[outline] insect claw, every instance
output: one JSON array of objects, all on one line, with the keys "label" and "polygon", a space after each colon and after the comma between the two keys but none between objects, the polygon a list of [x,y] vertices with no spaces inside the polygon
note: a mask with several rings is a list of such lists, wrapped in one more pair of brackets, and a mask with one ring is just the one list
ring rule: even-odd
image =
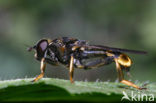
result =
[{"label": "insect claw", "polygon": [[35,79],[31,80],[31,82],[36,82],[37,81],[36,77]]},{"label": "insect claw", "polygon": [[31,82],[35,82],[35,80],[31,80]]},{"label": "insect claw", "polygon": [[35,79],[30,82],[35,82],[39,80]]},{"label": "insect claw", "polygon": [[142,87],[148,89],[146,87],[149,83],[150,82],[145,82],[142,86]]},{"label": "insect claw", "polygon": [[71,81],[71,84],[74,84],[74,81]]}]

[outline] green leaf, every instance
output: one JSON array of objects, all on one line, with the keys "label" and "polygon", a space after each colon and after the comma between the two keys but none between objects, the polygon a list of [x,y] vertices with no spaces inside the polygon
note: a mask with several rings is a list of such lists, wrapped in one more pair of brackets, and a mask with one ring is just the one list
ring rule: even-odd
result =
[{"label": "green leaf", "polygon": [[[123,96],[123,91],[125,91],[130,97],[132,91],[137,94],[141,93],[152,94],[156,95],[156,86],[153,84],[151,84],[147,85],[147,90],[137,90],[134,88],[128,87],[120,83],[106,82],[89,82],[75,81],[74,85],[73,83],[72,85],[69,80],[58,79],[48,78],[44,78],[34,83],[33,84],[32,79],[22,79],[10,80],[0,81],[0,101],[69,101],[88,102],[108,102],[121,101],[121,99]],[[139,84],[137,85],[142,85],[140,84]]]}]

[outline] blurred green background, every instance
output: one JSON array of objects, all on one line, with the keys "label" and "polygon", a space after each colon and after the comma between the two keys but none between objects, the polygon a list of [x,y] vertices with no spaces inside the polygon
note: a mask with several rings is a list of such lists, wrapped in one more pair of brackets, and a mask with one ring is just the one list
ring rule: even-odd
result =
[{"label": "blurred green background", "polygon": [[[140,50],[144,50],[148,52],[148,55],[143,55],[129,54],[134,63],[131,68],[132,78],[125,77],[128,79],[143,81],[148,81],[154,82],[156,77],[156,62],[155,64],[156,56],[156,0],[0,0],[0,80],[4,80],[20,78],[25,78],[34,77],[40,73],[40,63],[34,59],[34,52],[27,52],[27,45],[33,46],[39,39],[44,38],[55,38],[65,36],[76,38],[89,41],[92,44],[98,44],[115,47]],[[98,80],[103,81],[116,81],[117,75],[115,68],[115,63],[95,69],[89,70],[80,70],[76,69],[74,77],[75,80],[88,81],[94,81]],[[57,78],[68,79],[68,70],[62,67],[63,66],[55,67],[48,64],[45,77],[52,77]]]}]

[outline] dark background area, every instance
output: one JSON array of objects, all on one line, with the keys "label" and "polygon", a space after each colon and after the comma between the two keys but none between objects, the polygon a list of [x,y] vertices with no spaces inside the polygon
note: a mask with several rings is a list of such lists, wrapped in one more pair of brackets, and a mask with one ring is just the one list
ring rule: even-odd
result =
[{"label": "dark background area", "polygon": [[[148,55],[143,55],[129,54],[133,62],[131,69],[132,78],[128,78],[134,81],[134,80],[145,81],[150,80],[148,81],[155,82],[156,64],[155,62],[156,56],[156,0],[91,0],[0,0],[0,79],[3,80],[34,77],[40,73],[40,63],[34,59],[33,52],[30,53],[26,51],[27,47],[26,45],[33,45],[42,38],[55,38],[64,36],[76,38],[89,41],[89,43],[93,44],[97,44],[109,46],[114,47],[131,49],[138,50],[144,50],[148,52]],[[115,63],[95,69],[89,70],[83,70],[75,69],[75,73],[74,80],[91,81],[97,81],[95,80],[105,81],[109,80],[112,81],[116,81],[117,75],[115,68]],[[64,79],[68,79],[68,70],[61,66],[57,67],[52,66],[48,64],[46,71],[46,77],[60,78]]]}]

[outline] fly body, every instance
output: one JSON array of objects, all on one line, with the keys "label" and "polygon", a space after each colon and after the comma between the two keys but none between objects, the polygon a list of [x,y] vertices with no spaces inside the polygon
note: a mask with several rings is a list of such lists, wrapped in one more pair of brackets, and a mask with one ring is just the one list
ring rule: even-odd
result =
[{"label": "fly body", "polygon": [[52,40],[50,39],[42,39],[37,42],[34,46],[29,48],[28,51],[31,51],[33,48],[35,51],[35,58],[41,62],[41,67],[40,65],[41,72],[42,73],[33,80],[34,81],[36,81],[43,77],[45,72],[46,64],[46,63],[57,66],[57,65],[61,64],[66,66],[67,67],[69,71],[69,75],[71,83],[73,83],[73,76],[74,68],[83,69],[89,69],[96,68],[102,66],[107,65],[114,62],[116,64],[116,68],[118,75],[119,80],[120,82],[129,86],[131,86],[138,89],[144,89],[127,80],[124,79],[123,70],[129,72],[130,68],[132,64],[132,60],[130,58],[126,53],[145,54],[147,53],[143,51],[130,50],[126,49],[114,48],[106,46],[98,45],[92,45],[87,42],[88,41],[83,40],[79,40],[74,38],[67,37],[63,37],[61,38],[57,38]]}]

